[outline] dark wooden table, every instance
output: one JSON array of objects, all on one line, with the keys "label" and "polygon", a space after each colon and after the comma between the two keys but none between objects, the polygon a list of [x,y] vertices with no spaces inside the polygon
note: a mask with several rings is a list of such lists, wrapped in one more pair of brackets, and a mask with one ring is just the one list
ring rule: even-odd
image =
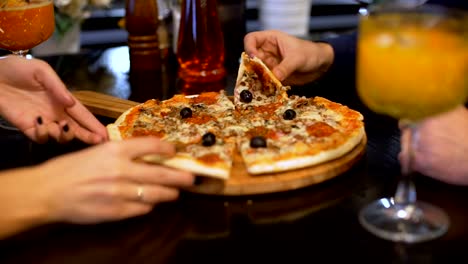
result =
[{"label": "dark wooden table", "polygon": [[[414,245],[397,244],[376,238],[361,227],[358,221],[358,212],[363,206],[377,198],[393,195],[400,168],[396,158],[399,151],[399,131],[395,120],[374,114],[361,105],[352,86],[331,82],[293,88],[293,94],[320,95],[349,106],[364,113],[368,142],[366,154],[351,170],[328,181],[298,190],[280,193],[250,196],[227,197],[183,193],[179,201],[156,206],[152,212],[144,216],[121,221],[94,225],[76,225],[61,223],[40,227],[0,241],[0,263],[48,263],[114,263],[305,263],[366,262],[379,263],[462,263],[468,261],[466,250],[468,239],[468,211],[466,207],[468,199],[468,188],[443,184],[423,176],[415,177],[419,198],[445,208],[451,219],[451,225],[447,234],[438,240]],[[93,90],[127,99],[138,94],[140,100],[153,97],[158,86],[148,85],[147,90],[134,92],[128,82],[128,51],[125,46],[101,50],[84,50],[81,54],[45,58],[56,70],[71,90]],[[0,169],[31,165],[61,154],[88,147],[80,142],[60,145],[51,142],[44,145],[33,144],[18,132],[0,129]],[[165,83],[166,97],[175,92],[174,70],[178,66],[174,63],[166,65],[170,71]],[[237,69],[230,66],[226,86],[227,91],[233,88]],[[112,122],[109,118],[99,117],[104,124]]]}]

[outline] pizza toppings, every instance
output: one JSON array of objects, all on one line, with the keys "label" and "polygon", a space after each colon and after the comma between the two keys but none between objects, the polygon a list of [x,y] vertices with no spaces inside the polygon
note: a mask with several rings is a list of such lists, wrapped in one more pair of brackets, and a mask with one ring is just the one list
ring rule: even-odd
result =
[{"label": "pizza toppings", "polygon": [[252,93],[248,90],[243,90],[240,94],[240,96],[241,102],[248,103],[252,102],[253,97]]},{"label": "pizza toppings", "polygon": [[255,136],[251,138],[250,143],[250,147],[253,148],[266,148],[267,146],[266,139],[262,136]]},{"label": "pizza toppings", "polygon": [[283,117],[286,120],[292,120],[296,117],[296,113],[295,111],[291,109],[288,109],[284,112]]},{"label": "pizza toppings", "polygon": [[202,136],[202,145],[207,147],[210,146],[214,145],[216,142],[216,137],[213,133],[209,132]]},{"label": "pizza toppings", "polygon": [[194,96],[177,95],[165,101],[150,100],[127,111],[115,123],[108,126],[111,139],[123,139],[136,136],[153,135],[179,146],[175,156],[161,163],[167,166],[188,170],[197,174],[227,179],[230,175],[235,153],[238,152],[248,172],[252,174],[272,173],[307,167],[334,159],[348,152],[360,142],[365,133],[361,114],[345,106],[320,97],[307,98],[294,95],[288,96],[287,91],[290,87],[284,87],[258,58],[251,58],[243,54],[232,101],[223,91],[202,93]]},{"label": "pizza toppings", "polygon": [[180,112],[180,116],[183,118],[188,118],[192,117],[192,111],[189,107],[185,107],[183,108],[182,108]]},{"label": "pizza toppings", "polygon": [[337,132],[337,130],[328,124],[324,122],[318,122],[311,125],[307,126],[307,131],[311,137],[312,136],[319,138],[324,137],[328,137],[332,134],[336,132]]}]

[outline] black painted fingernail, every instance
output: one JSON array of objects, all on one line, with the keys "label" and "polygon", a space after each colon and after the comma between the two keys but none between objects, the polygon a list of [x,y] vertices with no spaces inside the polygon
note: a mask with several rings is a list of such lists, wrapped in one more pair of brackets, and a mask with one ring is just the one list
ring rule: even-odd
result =
[{"label": "black painted fingernail", "polygon": [[62,128],[64,132],[68,132],[69,131],[69,127],[68,124],[65,124]]},{"label": "black painted fingernail", "polygon": [[40,115],[39,118],[38,116],[36,120],[39,125],[42,125],[43,123],[42,117]]},{"label": "black painted fingernail", "polygon": [[194,185],[198,185],[202,184],[203,180],[202,181],[202,177],[198,176],[195,176],[194,183]]}]

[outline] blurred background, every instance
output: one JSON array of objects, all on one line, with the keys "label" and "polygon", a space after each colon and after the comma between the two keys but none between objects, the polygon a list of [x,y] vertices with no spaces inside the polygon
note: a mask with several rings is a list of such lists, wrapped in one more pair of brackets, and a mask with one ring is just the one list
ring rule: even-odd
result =
[{"label": "blurred background", "polygon": [[[119,28],[119,22],[125,14],[125,0],[113,0],[109,8],[97,8],[91,11],[89,17],[85,19],[81,25],[81,31],[80,36],[81,48],[92,48],[126,45],[127,33],[124,29]],[[311,4],[308,34],[302,37],[310,39],[316,39],[327,36],[354,29],[357,25],[357,16],[360,6],[359,1],[351,0],[312,0]],[[262,29],[259,19],[259,13],[260,6],[263,0],[218,0],[218,6],[220,13],[220,17],[224,24],[232,23],[236,23],[240,29],[238,34],[245,33]],[[160,5],[160,15],[165,20],[167,28],[170,34],[172,33],[172,14],[167,6],[169,1],[163,0],[159,0]],[[243,36],[224,36],[227,38],[236,39],[234,43],[241,41]]]}]

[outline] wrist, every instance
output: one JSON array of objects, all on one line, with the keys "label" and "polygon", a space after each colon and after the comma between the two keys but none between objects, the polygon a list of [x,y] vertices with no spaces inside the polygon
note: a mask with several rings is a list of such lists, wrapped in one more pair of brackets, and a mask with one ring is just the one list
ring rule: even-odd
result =
[{"label": "wrist", "polygon": [[328,71],[333,63],[334,59],[334,51],[333,47],[329,44],[324,42],[317,42],[316,45],[317,43],[318,54],[322,54],[319,58],[320,71],[324,73]]},{"label": "wrist", "polygon": [[18,181],[18,185],[16,190],[18,190],[18,199],[23,200],[21,208],[24,212],[21,214],[24,216],[24,220],[38,225],[47,223],[49,218],[48,207],[46,201],[47,199],[44,194],[41,187],[42,183],[40,183],[48,180],[42,177],[41,169],[37,166],[28,167],[19,169],[19,172],[23,175],[18,178],[22,181]]},{"label": "wrist", "polygon": [[37,190],[37,181],[33,179],[38,177],[38,170],[34,167],[9,170],[0,173],[0,199],[7,202],[0,204],[0,210],[2,213],[0,216],[0,238],[8,236],[50,222],[48,219],[48,210],[39,194],[41,192]]}]

